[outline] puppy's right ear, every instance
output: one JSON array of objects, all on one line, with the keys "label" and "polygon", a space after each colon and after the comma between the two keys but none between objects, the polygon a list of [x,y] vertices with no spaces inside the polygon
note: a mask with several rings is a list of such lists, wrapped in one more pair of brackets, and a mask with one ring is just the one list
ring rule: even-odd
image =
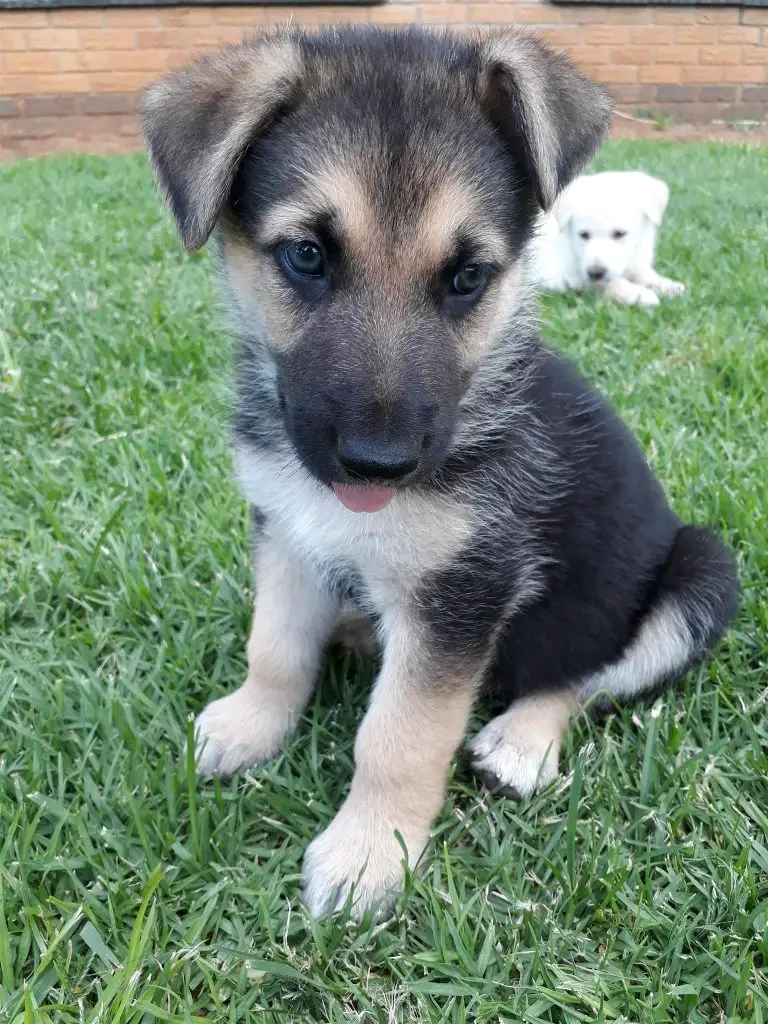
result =
[{"label": "puppy's right ear", "polygon": [[219,218],[248,145],[271,124],[277,115],[295,99],[301,83],[302,65],[300,49],[288,35],[273,35],[226,49],[180,71],[173,72],[147,90],[141,104],[143,130],[155,176],[176,221],[184,246],[192,252],[206,243]]}]

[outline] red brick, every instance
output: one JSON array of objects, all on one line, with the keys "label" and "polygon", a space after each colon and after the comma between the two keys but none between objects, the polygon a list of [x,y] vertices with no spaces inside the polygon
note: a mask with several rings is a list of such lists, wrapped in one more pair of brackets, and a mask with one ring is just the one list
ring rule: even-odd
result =
[{"label": "red brick", "polygon": [[197,26],[210,24],[217,19],[218,15],[227,13],[230,8],[208,8],[204,7],[180,8],[157,8],[155,12],[157,21],[164,26]]},{"label": "red brick", "polygon": [[766,70],[764,65],[751,65],[739,64],[741,65],[722,67],[722,81],[727,83],[746,84],[762,84],[766,79]]},{"label": "red brick", "polygon": [[620,84],[629,84],[638,82],[638,69],[634,66],[626,66],[610,65],[605,67],[600,67],[597,76],[601,82],[609,85]]},{"label": "red brick", "polygon": [[[468,11],[468,22],[475,24],[492,24],[517,21],[516,11],[513,7],[500,4],[488,3],[470,4]],[[378,10],[387,10],[388,8],[379,9]]]},{"label": "red brick", "polygon": [[7,28],[13,29],[28,28],[42,28],[48,24],[47,16],[47,12],[43,10],[26,11],[11,9],[0,10],[0,30]]},{"label": "red brick", "polygon": [[14,96],[19,95],[24,96],[35,95],[39,90],[39,85],[38,76],[34,74],[8,74],[4,73],[2,79],[3,96]]},{"label": "red brick", "polygon": [[54,73],[57,69],[57,54],[48,52],[11,52],[3,56],[3,79],[5,74],[44,73]]},{"label": "red brick", "polygon": [[114,71],[107,73],[93,73],[87,76],[87,83],[88,87],[85,91],[97,93],[102,92],[132,92],[142,90],[154,77],[151,73]]},{"label": "red brick", "polygon": [[28,117],[15,118],[7,127],[5,133],[8,138],[51,138],[63,133],[59,132],[60,122],[68,120],[64,118],[58,118]]},{"label": "red brick", "polygon": [[[513,20],[520,24],[537,25],[560,23],[564,19],[559,8],[542,3],[534,6],[522,6],[514,9],[514,16]],[[506,4],[499,4],[500,7],[506,8]]]},{"label": "red brick", "polygon": [[681,82],[695,84],[715,84],[721,81],[722,75],[722,69],[715,66],[698,66],[694,67],[683,67],[681,70]]},{"label": "red brick", "polygon": [[584,46],[569,47],[569,53],[571,57],[577,64],[594,66],[599,65],[605,65],[613,62],[609,58],[609,51],[607,47]]},{"label": "red brick", "polygon": [[657,84],[673,84],[681,81],[681,68],[677,65],[653,65],[638,67],[638,79],[640,83]]},{"label": "red brick", "polygon": [[3,29],[0,38],[0,54],[6,54],[12,51],[27,51],[27,46],[26,33],[21,30]]},{"label": "red brick", "polygon": [[738,25],[739,26],[726,26],[717,30],[717,42],[723,44],[733,44],[758,45],[761,41],[761,29],[758,27]]},{"label": "red brick", "polygon": [[126,50],[133,49],[136,45],[136,32],[132,29],[97,29],[95,30],[84,30],[81,34],[82,44],[86,49],[107,50]]},{"label": "red brick", "polygon": [[27,39],[29,50],[45,51],[62,50],[77,50],[80,45],[80,33],[74,29],[61,28],[63,29],[41,29],[27,32]]},{"label": "red brick", "polygon": [[718,36],[715,28],[710,26],[687,25],[685,26],[678,26],[675,30],[675,42],[684,45],[690,45],[711,44],[718,41]]},{"label": "red brick", "polygon": [[591,4],[580,6],[572,6],[570,3],[567,10],[562,18],[563,22],[570,24],[594,24],[606,20],[602,16],[603,8],[596,8]]},{"label": "red brick", "polygon": [[741,59],[744,64],[751,65],[761,65],[765,68],[768,64],[768,47],[756,47],[743,47],[741,53]]},{"label": "red brick", "polygon": [[631,29],[631,40],[634,45],[668,45],[673,43],[675,30],[669,26],[646,25],[648,26],[636,26]]},{"label": "red brick", "polygon": [[37,92],[47,94],[82,93],[89,91],[88,75],[84,74],[64,74],[59,73],[55,74],[41,74],[37,76]]},{"label": "red brick", "polygon": [[757,25],[768,26],[768,7],[760,8],[742,9],[741,14],[741,23],[745,25]]},{"label": "red brick", "polygon": [[630,31],[629,27],[605,25],[589,25],[586,30],[585,39],[587,44],[606,45],[614,46],[629,44],[630,40]]},{"label": "red brick", "polygon": [[[265,8],[244,6],[246,7],[216,8],[211,12],[212,17],[208,22],[192,20],[192,15],[203,13],[193,10],[189,12],[190,20],[183,19],[179,21],[179,25],[191,26],[208,24],[212,22],[225,25],[256,26],[264,25],[268,19],[268,13]],[[163,24],[173,24],[173,18],[167,19],[164,12],[162,19]]]},{"label": "red brick", "polygon": [[56,28],[89,28],[98,26],[103,23],[103,11],[99,9],[72,10],[64,9],[52,9],[49,13],[49,24]]},{"label": "red brick", "polygon": [[652,12],[650,8],[644,7],[612,7],[607,8],[595,7],[593,11],[593,20],[597,22],[603,21],[609,24],[631,25],[650,24],[652,20]]},{"label": "red brick", "polygon": [[699,51],[697,46],[688,46],[674,45],[672,46],[658,46],[655,51],[655,62],[658,64],[694,64],[698,62],[698,57]]},{"label": "red brick", "polygon": [[142,27],[152,27],[158,23],[158,16],[162,14],[163,18],[174,9],[152,8],[147,9],[135,8],[109,8],[105,11],[106,23],[110,28],[123,28],[136,29]]},{"label": "red brick", "polygon": [[132,114],[136,111],[138,99],[137,94],[133,93],[125,94],[107,94],[84,96],[81,101],[81,109],[84,114],[93,115]]},{"label": "red brick", "polygon": [[537,34],[547,42],[552,47],[563,50],[568,50],[572,47],[583,44],[583,29],[580,27],[550,26],[545,26],[537,30]]},{"label": "red brick", "polygon": [[393,5],[391,6],[384,6],[374,7],[368,10],[364,9],[368,20],[377,24],[388,25],[408,24],[416,20],[416,8],[409,6],[403,6]]},{"label": "red brick", "polygon": [[149,71],[159,74],[167,70],[169,52],[160,49],[144,50],[137,49],[128,51],[113,51],[110,55],[113,67],[119,71]]},{"label": "red brick", "polygon": [[113,66],[113,51],[82,50],[74,52],[61,52],[56,55],[56,71],[64,73],[95,71],[109,71]]},{"label": "red brick", "polygon": [[684,25],[697,23],[697,16],[695,10],[683,9],[675,7],[671,9],[653,8],[653,23],[661,25]]},{"label": "red brick", "polygon": [[420,20],[425,23],[437,23],[456,24],[467,23],[467,17],[468,5],[457,3],[448,3],[432,4],[426,3],[419,6]]},{"label": "red brick", "polygon": [[739,24],[739,6],[730,6],[728,7],[709,7],[698,10],[698,21],[702,24]]},{"label": "red brick", "polygon": [[737,46],[713,46],[711,47],[702,47],[700,50],[699,59],[701,64],[712,65],[732,65],[738,62],[741,56],[741,49]]},{"label": "red brick", "polygon": [[650,47],[630,46],[611,49],[610,54],[610,59],[612,63],[628,65],[649,65],[653,63],[654,58],[653,51]]},{"label": "red brick", "polygon": [[18,100],[12,99],[0,98],[0,120],[19,116],[21,112],[21,105]]}]

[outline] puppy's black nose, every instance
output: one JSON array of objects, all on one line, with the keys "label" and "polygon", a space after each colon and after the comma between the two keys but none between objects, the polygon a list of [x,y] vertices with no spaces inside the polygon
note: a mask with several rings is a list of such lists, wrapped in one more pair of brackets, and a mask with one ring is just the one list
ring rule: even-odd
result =
[{"label": "puppy's black nose", "polygon": [[353,476],[368,480],[382,480],[393,481],[404,477],[415,470],[418,466],[421,446],[405,442],[370,441],[365,440],[347,440],[340,444],[338,450],[338,461]]},{"label": "puppy's black nose", "polygon": [[590,279],[594,281],[598,281],[602,280],[606,276],[606,272],[605,268],[600,267],[588,268],[588,275]]}]

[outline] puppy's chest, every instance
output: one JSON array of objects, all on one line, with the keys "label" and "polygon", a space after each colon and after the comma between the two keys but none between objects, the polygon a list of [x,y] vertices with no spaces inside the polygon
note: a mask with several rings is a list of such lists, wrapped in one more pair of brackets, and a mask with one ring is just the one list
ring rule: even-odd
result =
[{"label": "puppy's chest", "polygon": [[408,492],[396,496],[388,506],[374,514],[356,514],[343,507],[331,490],[315,481],[295,460],[288,463],[279,457],[240,450],[237,457],[238,474],[247,498],[261,511],[301,558],[316,565],[320,572],[358,577],[374,595],[411,588],[427,573],[443,565],[470,542],[471,518],[469,510],[454,500],[422,493]]}]

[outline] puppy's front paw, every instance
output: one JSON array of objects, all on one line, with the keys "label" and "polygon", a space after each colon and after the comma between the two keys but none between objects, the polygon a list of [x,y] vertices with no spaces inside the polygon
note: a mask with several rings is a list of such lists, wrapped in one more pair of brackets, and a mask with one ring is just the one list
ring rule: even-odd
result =
[{"label": "puppy's front paw", "polygon": [[684,283],[665,278],[660,278],[655,290],[661,295],[665,297],[673,297],[681,295],[685,293],[686,287]]},{"label": "puppy's front paw", "polygon": [[196,761],[200,775],[230,775],[240,768],[264,762],[275,756],[282,748],[286,734],[293,725],[291,711],[281,704],[270,707],[269,700],[260,699],[259,692],[247,684],[233,693],[210,703],[197,718],[195,725]]},{"label": "puppy's front paw", "polygon": [[602,292],[608,297],[623,304],[645,307],[651,307],[659,305],[659,297],[649,288],[624,279],[620,279],[605,286]]},{"label": "puppy's front paw", "polygon": [[539,790],[544,788],[558,776],[559,744],[550,737],[537,735],[533,732],[527,736],[513,728],[508,713],[493,720],[480,731],[469,744],[472,768],[492,793],[518,800],[529,797]]},{"label": "puppy's front paw", "polygon": [[633,304],[642,307],[654,307],[660,304],[658,296],[654,292],[647,288],[639,287],[637,296]]},{"label": "puppy's front paw", "polygon": [[[367,910],[374,909],[378,918],[383,920],[391,910],[402,884],[404,852],[395,834],[396,828],[377,816],[373,808],[364,809],[351,805],[348,799],[327,829],[311,843],[305,854],[303,865],[303,880],[304,898],[311,914],[316,917],[334,913],[343,907],[352,892],[352,916],[359,920]],[[409,866],[413,866],[421,853],[427,837],[407,842]]]}]

